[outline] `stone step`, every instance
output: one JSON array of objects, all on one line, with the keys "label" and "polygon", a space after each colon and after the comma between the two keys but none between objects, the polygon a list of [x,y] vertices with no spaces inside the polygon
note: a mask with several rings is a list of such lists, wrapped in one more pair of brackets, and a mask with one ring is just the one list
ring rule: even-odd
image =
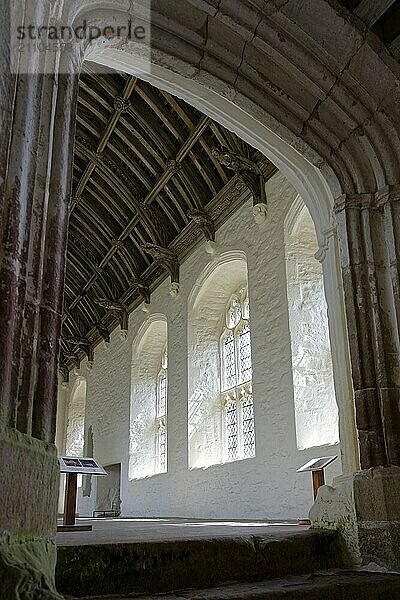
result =
[{"label": "stone step", "polygon": [[340,537],[337,533],[308,530],[286,535],[282,537],[250,535],[232,538],[196,539],[135,543],[69,546],[59,547],[56,576],[57,588],[61,593],[78,598],[103,594],[161,593],[190,588],[206,588],[229,582],[245,582],[293,576],[325,570],[348,567],[347,556]]},{"label": "stone step", "polygon": [[88,600],[126,600],[132,600],[133,597],[137,600],[251,600],[360,600],[400,600],[400,575],[376,573],[342,571],[338,572],[313,575],[306,577],[296,577],[278,580],[269,580],[255,583],[237,584],[221,587],[198,590],[179,591],[174,594],[152,596],[100,596],[92,597]]}]

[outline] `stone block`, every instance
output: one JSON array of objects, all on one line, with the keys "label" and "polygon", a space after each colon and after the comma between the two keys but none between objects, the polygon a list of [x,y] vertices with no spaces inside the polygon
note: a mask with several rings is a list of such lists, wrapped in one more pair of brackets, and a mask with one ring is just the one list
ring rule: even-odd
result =
[{"label": "stone block", "polygon": [[60,600],[60,596],[55,592],[54,575],[56,557],[55,536],[59,470],[55,447],[10,429],[0,429],[0,473],[1,487],[0,518],[0,598],[10,600]]},{"label": "stone block", "polygon": [[356,473],[354,477],[354,490],[357,519],[359,523],[384,521],[382,522],[400,521],[400,467],[379,467]]},{"label": "stone block", "polygon": [[316,502],[310,512],[310,519],[314,528],[323,529],[333,529],[341,533],[354,561],[364,564],[375,563],[390,570],[400,571],[400,467],[378,467],[356,473],[352,476],[347,478],[338,478],[334,487],[324,486],[319,490]]},{"label": "stone block", "polygon": [[1,429],[0,434],[0,477],[2,484],[2,496],[0,506],[0,532],[6,532],[13,536],[23,534],[48,534],[55,531],[58,494],[59,469],[55,446],[40,441],[11,429]]}]

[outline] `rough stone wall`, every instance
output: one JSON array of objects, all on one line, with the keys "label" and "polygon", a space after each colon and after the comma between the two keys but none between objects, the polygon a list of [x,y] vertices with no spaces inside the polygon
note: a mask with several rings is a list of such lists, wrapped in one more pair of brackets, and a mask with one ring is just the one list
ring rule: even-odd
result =
[{"label": "rough stone wall", "polygon": [[[284,231],[284,216],[296,196],[294,190],[279,173],[268,185],[269,214],[267,223],[262,227],[253,222],[251,201],[247,203],[216,233],[220,252],[242,251],[247,258],[252,327],[253,379],[256,431],[256,458],[211,467],[188,470],[188,362],[187,355],[188,333],[188,298],[200,275],[212,259],[205,253],[204,245],[198,247],[181,268],[181,294],[176,300],[169,296],[169,282],[165,282],[152,296],[151,314],[161,313],[166,315],[168,326],[168,473],[130,482],[128,475],[132,356],[132,344],[140,328],[148,317],[139,308],[130,317],[128,341],[121,341],[119,331],[113,332],[110,346],[100,345],[96,350],[93,370],[87,374],[86,428],[92,425],[94,437],[94,455],[103,464],[122,463],[121,484],[122,514],[142,516],[179,516],[213,518],[295,518],[306,515],[312,503],[311,477],[295,473],[297,468],[313,457],[339,453],[338,445],[298,450],[296,441],[294,401],[285,262]],[[89,512],[93,506],[96,486],[94,484],[91,499],[79,505],[79,513]],[[342,469],[338,460],[327,472],[328,483]]]},{"label": "rough stone wall", "polygon": [[338,419],[338,410],[335,398],[332,358],[330,348],[327,313],[327,308],[324,293],[322,265],[315,259],[318,247],[314,226],[308,211],[303,207],[291,231],[286,234],[286,256],[289,320],[291,337],[297,445],[301,449],[327,444],[333,444],[339,442]]}]

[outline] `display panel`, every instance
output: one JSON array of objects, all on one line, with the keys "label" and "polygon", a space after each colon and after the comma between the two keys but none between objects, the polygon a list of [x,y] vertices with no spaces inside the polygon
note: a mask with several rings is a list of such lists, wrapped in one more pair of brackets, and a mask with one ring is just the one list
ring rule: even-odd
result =
[{"label": "display panel", "polygon": [[299,473],[301,472],[314,471],[321,470],[325,468],[335,460],[337,459],[337,456],[331,456],[329,457],[324,457],[313,459],[308,462],[296,471]]},{"label": "display panel", "polygon": [[61,456],[58,457],[60,468],[60,473],[76,473],[98,475],[107,475],[107,473],[97,462],[94,458],[88,457],[87,458],[81,457],[71,457]]}]

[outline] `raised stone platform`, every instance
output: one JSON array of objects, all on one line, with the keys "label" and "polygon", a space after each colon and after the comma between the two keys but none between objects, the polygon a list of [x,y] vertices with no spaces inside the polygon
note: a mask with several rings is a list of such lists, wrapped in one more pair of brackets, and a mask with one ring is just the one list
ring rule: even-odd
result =
[{"label": "raised stone platform", "polygon": [[[304,577],[295,577],[282,580],[265,581],[247,584],[237,584],[221,587],[199,590],[184,590],[174,594],[151,596],[135,596],[136,600],[243,600],[375,600],[385,598],[392,600],[400,598],[400,575],[351,572],[336,572],[322,575],[315,575]],[[132,596],[109,596],[107,600],[132,600]],[[103,600],[101,596],[89,600]]]},{"label": "raised stone platform", "polygon": [[78,598],[110,594],[147,594],[167,592],[191,588],[206,588],[231,582],[245,582],[294,576],[347,566],[347,556],[339,535],[334,532],[322,533],[292,524],[277,524],[259,522],[175,520],[168,519],[130,520],[88,520],[93,526],[93,533],[58,533],[58,546],[57,584],[59,592]]},{"label": "raised stone platform", "polygon": [[118,543],[155,542],[185,539],[215,539],[259,535],[282,537],[307,530],[308,526],[299,526],[297,521],[287,521],[283,522],[254,520],[209,520],[174,518],[105,518],[99,517],[94,519],[84,518],[77,519],[77,525],[93,525],[93,532],[61,533],[57,534],[57,545],[62,546],[73,546]]}]

